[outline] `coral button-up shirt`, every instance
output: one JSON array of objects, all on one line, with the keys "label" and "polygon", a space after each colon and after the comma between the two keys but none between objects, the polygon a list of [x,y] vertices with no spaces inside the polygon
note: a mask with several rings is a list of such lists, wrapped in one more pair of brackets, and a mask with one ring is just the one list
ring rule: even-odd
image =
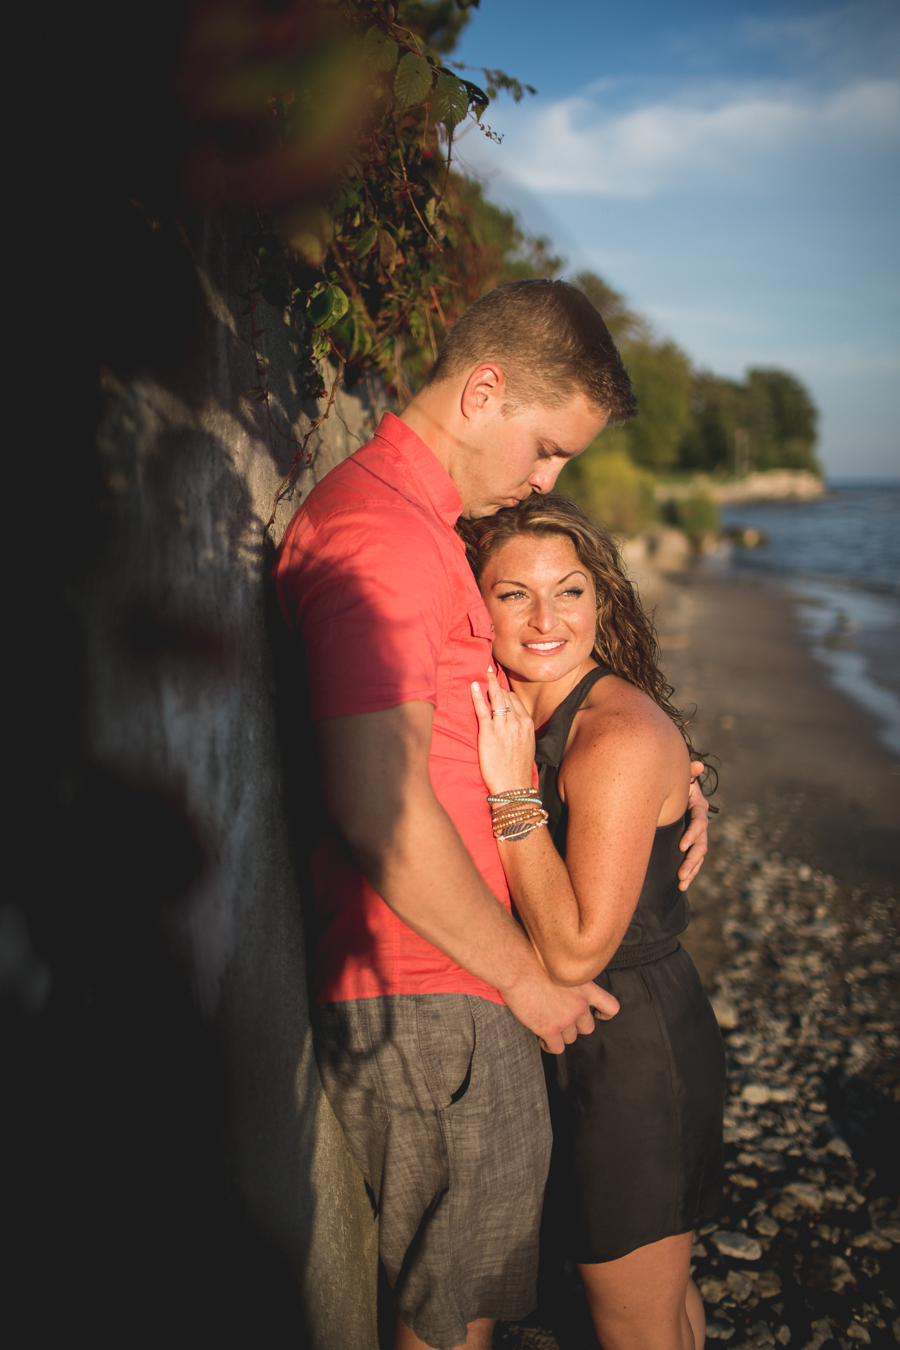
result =
[{"label": "coral button-up shirt", "polygon": [[[445,469],[420,438],[389,412],[369,443],[325,475],[290,522],[276,562],[276,587],[282,615],[304,643],[313,720],[386,710],[409,701],[428,701],[435,707],[429,767],[432,785],[488,886],[508,909],[510,903],[478,763],[476,721],[469,684],[484,679],[491,660],[492,631],[489,617],[454,528],[462,501]],[[324,930],[317,949],[315,992],[318,1003],[404,993],[464,992],[502,1003],[500,993],[459,966],[402,922],[364,878],[339,838],[331,833],[319,842],[313,856],[314,895]]]}]

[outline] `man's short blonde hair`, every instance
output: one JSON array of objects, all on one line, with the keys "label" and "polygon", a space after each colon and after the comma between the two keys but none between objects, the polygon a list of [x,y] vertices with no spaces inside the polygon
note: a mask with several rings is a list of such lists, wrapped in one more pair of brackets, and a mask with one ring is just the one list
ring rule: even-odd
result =
[{"label": "man's short blonde hair", "polygon": [[610,426],[624,422],[638,411],[630,379],[601,315],[582,291],[567,282],[544,280],[525,280],[502,284],[473,303],[452,326],[426,382],[433,385],[470,371],[484,362],[495,362],[505,375],[507,398],[503,411],[509,414],[534,405],[558,408],[580,393],[600,410],[608,413]]}]

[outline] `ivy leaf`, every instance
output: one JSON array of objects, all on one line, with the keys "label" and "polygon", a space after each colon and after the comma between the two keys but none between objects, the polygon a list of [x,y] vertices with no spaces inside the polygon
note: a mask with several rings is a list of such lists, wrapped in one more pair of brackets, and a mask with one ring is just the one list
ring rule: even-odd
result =
[{"label": "ivy leaf", "polygon": [[319,362],[326,357],[331,349],[330,343],[323,333],[319,332],[314,337],[311,345],[314,358]]},{"label": "ivy leaf", "polygon": [[368,354],[372,347],[372,339],[367,327],[357,314],[351,309],[335,326],[332,332],[333,339],[338,343],[346,358],[352,361]]},{"label": "ivy leaf", "polygon": [[363,43],[363,51],[365,55],[371,62],[375,70],[381,73],[389,73],[396,65],[399,53],[399,47],[392,39],[377,26],[372,26],[366,33]]},{"label": "ivy leaf", "polygon": [[311,300],[308,309],[307,314],[312,327],[316,329],[325,329],[329,328],[346,313],[349,305],[348,297],[341,288],[333,284],[328,284],[321,293]]},{"label": "ivy leaf", "polygon": [[432,68],[425,59],[409,52],[399,62],[394,82],[394,89],[400,111],[404,111],[409,107],[422,102],[430,91],[432,82]]},{"label": "ivy leaf", "polygon": [[467,80],[460,81],[465,87],[469,100],[474,106],[473,110],[477,121],[480,121],[489,104],[490,100],[488,94],[479,86]]},{"label": "ivy leaf", "polygon": [[444,73],[439,73],[435,90],[432,100],[432,114],[435,122],[442,122],[450,131],[463,120],[467,114],[470,100],[466,88],[456,76]]},{"label": "ivy leaf", "polygon": [[378,233],[378,225],[373,223],[364,233],[354,246],[352,250],[355,256],[360,259],[366,256],[372,249],[377,239]]},{"label": "ivy leaf", "polygon": [[383,228],[380,233],[379,240],[379,259],[384,270],[390,275],[396,263],[398,248],[396,241],[387,229]]}]

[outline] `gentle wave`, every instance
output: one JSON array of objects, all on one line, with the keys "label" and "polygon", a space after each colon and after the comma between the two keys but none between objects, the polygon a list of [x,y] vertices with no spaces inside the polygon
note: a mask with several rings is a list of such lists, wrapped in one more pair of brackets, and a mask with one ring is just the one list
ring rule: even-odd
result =
[{"label": "gentle wave", "polygon": [[880,742],[900,756],[900,485],[895,483],[833,484],[827,497],[813,502],[736,506],[722,512],[724,528],[752,527],[764,533],[768,542],[757,550],[735,549],[731,561],[732,570],[777,578],[789,584],[801,629],[811,640],[813,653],[827,669],[830,682],[878,719]]}]

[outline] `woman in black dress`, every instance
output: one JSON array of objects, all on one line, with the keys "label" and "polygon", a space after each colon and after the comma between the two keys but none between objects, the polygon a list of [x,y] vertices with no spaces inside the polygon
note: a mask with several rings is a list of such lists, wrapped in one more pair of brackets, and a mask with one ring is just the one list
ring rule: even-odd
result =
[{"label": "woman in black dress", "polygon": [[[687,736],[658,667],[654,636],[609,540],[567,499],[545,495],[474,523],[470,553],[495,630],[494,656],[509,676],[509,692],[490,674],[487,689],[472,688],[480,725],[480,754],[505,869],[520,918],[551,976],[567,986],[592,978],[616,995],[621,1012],[546,1061],[555,1141],[545,1209],[580,1273],[603,1350],[700,1350],[706,1334],[702,1302],[689,1273],[692,1229],[715,1214],[721,1193],[724,1054],[719,1029],[692,962],[677,940],[691,916],[678,874],[691,772]],[[533,801],[534,758],[539,769],[541,803]]]}]

